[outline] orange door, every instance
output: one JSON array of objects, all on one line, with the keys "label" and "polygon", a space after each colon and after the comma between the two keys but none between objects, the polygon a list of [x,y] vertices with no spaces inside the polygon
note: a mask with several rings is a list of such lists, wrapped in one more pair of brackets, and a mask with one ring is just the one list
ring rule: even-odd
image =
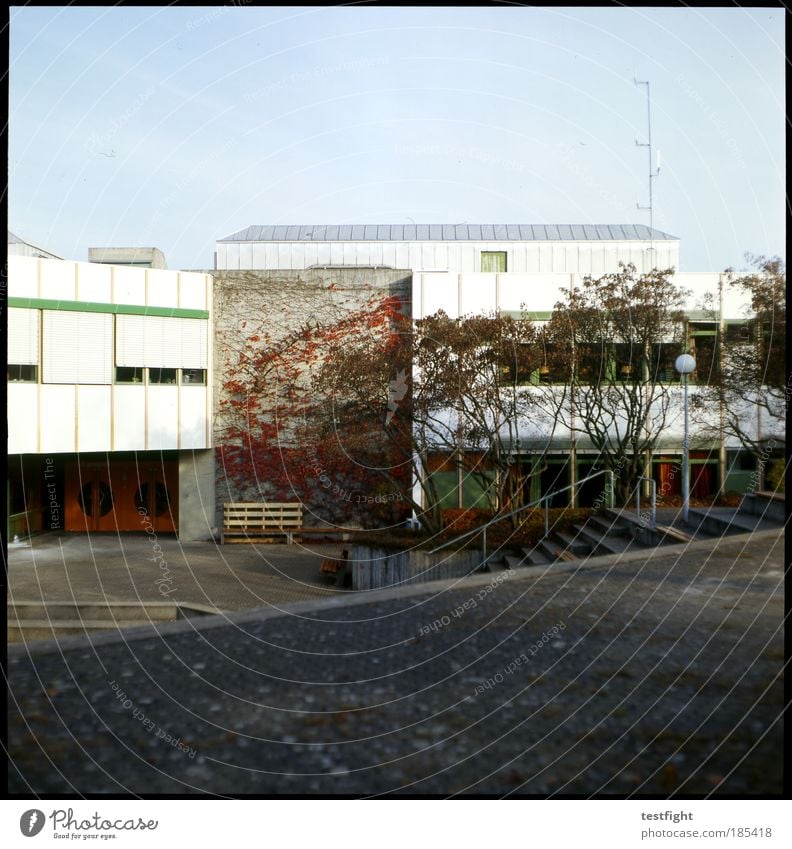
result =
[{"label": "orange door", "polygon": [[65,528],[69,531],[147,531],[150,527],[159,532],[175,532],[178,527],[178,470],[176,462],[121,460],[102,464],[79,461],[66,469],[66,491]]},{"label": "orange door", "polygon": [[65,529],[71,531],[111,531],[116,529],[114,505],[115,496],[106,466],[78,464],[68,468],[66,475],[66,490]]},{"label": "orange door", "polygon": [[178,527],[178,508],[177,469],[174,462],[164,463],[141,463],[137,465],[136,485],[132,499],[138,529],[146,530],[150,522],[154,530],[160,532],[175,532]]}]

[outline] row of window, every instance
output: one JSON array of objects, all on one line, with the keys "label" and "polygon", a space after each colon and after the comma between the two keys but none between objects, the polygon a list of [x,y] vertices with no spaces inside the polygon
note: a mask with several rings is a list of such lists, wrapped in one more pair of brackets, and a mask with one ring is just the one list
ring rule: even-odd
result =
[{"label": "row of window", "polygon": [[[114,384],[183,385],[206,385],[206,369],[170,368],[120,367],[116,366]],[[38,383],[38,365],[31,365],[9,364],[7,368],[8,382]]]}]

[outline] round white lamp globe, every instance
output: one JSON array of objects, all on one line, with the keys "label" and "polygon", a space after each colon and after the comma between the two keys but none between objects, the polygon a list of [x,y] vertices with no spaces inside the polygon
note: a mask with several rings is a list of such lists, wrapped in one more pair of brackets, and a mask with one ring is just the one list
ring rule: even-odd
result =
[{"label": "round white lamp globe", "polygon": [[689,354],[683,354],[676,358],[675,365],[677,372],[683,375],[692,373],[696,367],[696,362],[693,356]]}]

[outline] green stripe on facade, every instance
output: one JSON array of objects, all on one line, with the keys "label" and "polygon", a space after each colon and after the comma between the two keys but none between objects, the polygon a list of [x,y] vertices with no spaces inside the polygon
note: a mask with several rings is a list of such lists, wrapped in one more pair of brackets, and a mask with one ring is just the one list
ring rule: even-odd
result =
[{"label": "green stripe on facade", "polygon": [[8,297],[8,306],[21,308],[106,313],[134,315],[204,319],[209,319],[209,312],[204,310],[137,305],[117,304],[32,298]]}]

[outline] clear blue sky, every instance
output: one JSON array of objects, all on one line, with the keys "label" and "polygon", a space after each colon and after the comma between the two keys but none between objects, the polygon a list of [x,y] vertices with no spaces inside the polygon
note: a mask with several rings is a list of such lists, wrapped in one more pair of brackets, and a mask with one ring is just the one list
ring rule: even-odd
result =
[{"label": "clear blue sky", "polygon": [[681,238],[681,270],[714,270],[743,265],[743,252],[784,255],[785,197],[783,9],[291,8],[252,8],[239,4],[232,8],[13,8],[11,17],[9,226],[20,236],[69,258],[86,259],[88,246],[154,245],[164,249],[170,268],[211,267],[215,239],[252,224],[329,223],[648,223],[647,202],[647,155],[634,141],[646,138],[646,87],[633,84],[634,76],[651,82],[653,141],[661,156],[661,172],[655,183],[655,226]]}]

